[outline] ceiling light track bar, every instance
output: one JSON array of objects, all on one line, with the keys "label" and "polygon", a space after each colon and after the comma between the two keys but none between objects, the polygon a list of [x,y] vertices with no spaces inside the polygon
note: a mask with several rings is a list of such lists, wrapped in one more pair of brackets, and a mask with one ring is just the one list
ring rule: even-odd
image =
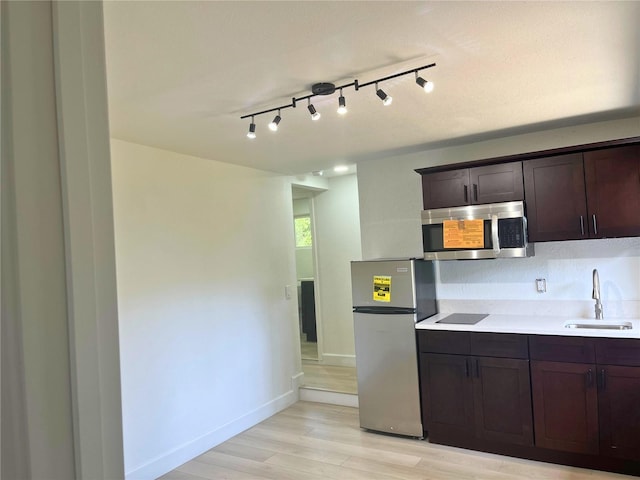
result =
[{"label": "ceiling light track bar", "polygon": [[317,96],[321,96],[333,94],[335,91],[351,87],[355,87],[356,91],[364,87],[372,85],[413,73],[417,73],[422,70],[423,70],[437,66],[435,62],[427,65],[415,68],[391,75],[365,83],[359,83],[357,79],[352,82],[337,86],[336,86],[325,93],[314,93],[299,97],[293,97],[291,103],[261,111],[244,115],[239,118],[241,119],[252,118],[257,116],[290,108],[296,108],[297,102],[309,100]]},{"label": "ceiling light track bar", "polygon": [[[436,63],[431,64],[416,68],[405,71],[385,77],[365,83],[359,84],[359,88],[361,88],[379,83],[406,75],[413,73],[416,73],[422,70],[430,68],[436,66]],[[340,87],[335,87],[338,88]]]}]

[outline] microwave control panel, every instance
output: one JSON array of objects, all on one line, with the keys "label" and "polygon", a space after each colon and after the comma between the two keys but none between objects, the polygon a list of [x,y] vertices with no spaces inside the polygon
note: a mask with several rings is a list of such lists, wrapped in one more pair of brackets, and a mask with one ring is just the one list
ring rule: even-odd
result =
[{"label": "microwave control panel", "polygon": [[520,248],[524,246],[524,227],[522,218],[510,218],[508,219],[500,219],[498,222],[498,233],[500,240],[500,248]]}]

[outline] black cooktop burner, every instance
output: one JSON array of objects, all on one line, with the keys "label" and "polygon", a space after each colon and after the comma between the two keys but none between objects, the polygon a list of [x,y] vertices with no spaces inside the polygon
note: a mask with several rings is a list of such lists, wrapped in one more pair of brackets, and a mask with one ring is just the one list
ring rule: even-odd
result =
[{"label": "black cooktop burner", "polygon": [[436,322],[442,324],[458,324],[473,325],[479,322],[483,319],[489,315],[487,314],[472,314],[454,313]]}]

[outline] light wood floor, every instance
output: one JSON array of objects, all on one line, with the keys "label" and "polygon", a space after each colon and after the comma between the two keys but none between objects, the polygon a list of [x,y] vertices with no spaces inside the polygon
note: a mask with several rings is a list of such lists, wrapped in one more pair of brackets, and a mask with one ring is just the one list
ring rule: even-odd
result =
[{"label": "light wood floor", "polygon": [[301,334],[300,342],[301,346],[302,365],[302,369],[304,373],[304,386],[310,388],[334,392],[354,394],[357,393],[357,384],[356,371],[355,367],[347,367],[323,365],[318,363],[318,351],[316,342],[306,342],[306,334]]},{"label": "light wood floor", "polygon": [[342,393],[357,394],[357,384],[356,371],[355,367],[322,365],[315,361],[302,360],[302,369],[304,373],[304,386],[316,389]]},{"label": "light wood floor", "polygon": [[354,408],[304,402],[298,403],[161,477],[162,480],[200,480],[204,479],[251,480],[353,480],[611,480],[636,478],[627,476],[530,461],[429,444],[428,442],[365,432],[359,428],[358,410]]},{"label": "light wood floor", "polygon": [[316,342],[308,342],[306,339],[306,334],[302,334],[300,339],[301,351],[301,356],[303,360],[318,360],[318,351]]}]

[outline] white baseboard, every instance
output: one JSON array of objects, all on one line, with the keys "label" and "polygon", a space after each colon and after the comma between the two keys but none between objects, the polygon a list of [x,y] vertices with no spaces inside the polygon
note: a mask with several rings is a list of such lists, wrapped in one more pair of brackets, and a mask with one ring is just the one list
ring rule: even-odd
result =
[{"label": "white baseboard", "polygon": [[300,390],[299,398],[301,401],[305,401],[352,407],[358,407],[358,395],[335,392],[302,387]]},{"label": "white baseboard", "polygon": [[356,367],[355,355],[349,355],[333,354],[323,353],[322,358],[321,364],[326,365]]},{"label": "white baseboard", "polygon": [[292,376],[292,388],[293,392],[299,392],[299,388],[304,385],[304,372],[300,372]]},{"label": "white baseboard", "polygon": [[[295,388],[238,418],[198,438],[179,446],[163,455],[157,457],[143,465],[125,473],[125,479],[130,480],[151,480],[156,479],[186,462],[198,456],[223,442],[292,405],[298,400],[299,390]],[[292,383],[299,381],[300,373],[292,377]]]}]

